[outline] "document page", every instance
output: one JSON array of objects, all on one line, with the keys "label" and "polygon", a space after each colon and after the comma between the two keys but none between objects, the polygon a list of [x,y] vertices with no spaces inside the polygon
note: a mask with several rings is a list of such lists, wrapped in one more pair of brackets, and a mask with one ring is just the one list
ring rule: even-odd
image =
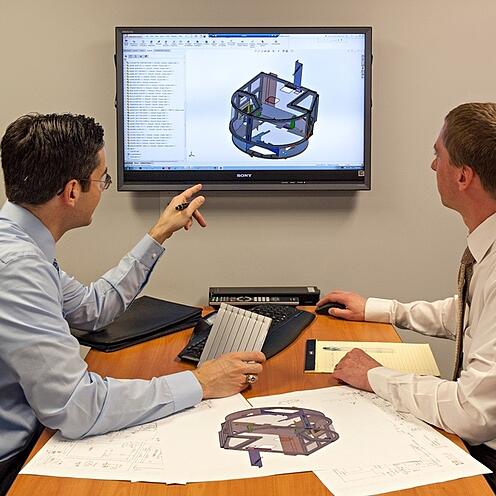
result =
[{"label": "document page", "polygon": [[354,348],[360,348],[384,366],[393,369],[405,372],[410,372],[422,375],[430,375],[439,376],[440,373],[431,350],[429,344],[404,343],[376,342],[323,341],[315,340],[315,367],[304,371],[309,372],[332,373],[336,364],[350,351]]},{"label": "document page", "polygon": [[312,470],[335,496],[358,496],[384,492],[490,472],[486,468],[428,425],[410,415],[395,412],[389,403],[373,394],[342,386],[255,398],[249,402],[239,394],[228,398],[203,401],[195,407],[157,421],[111,433],[76,441],[66,440],[56,433],[20,473],[25,474],[80,478],[179,483],[247,478]]},{"label": "document page", "polygon": [[60,433],[56,433],[41,449],[29,463],[21,470],[21,474],[53,476],[91,479],[165,482],[166,464],[161,448],[158,421],[150,423],[80,440],[71,440],[63,438]]},{"label": "document page", "polygon": [[[196,473],[196,466],[191,463],[193,459],[199,467],[208,466],[209,460],[195,455],[196,452],[202,453],[202,446],[195,441],[201,439],[206,426],[214,425],[209,434],[217,439],[221,422],[229,412],[249,408],[249,404],[242,395],[238,394],[227,398],[206,400],[191,408],[157,421],[109,433],[80,440],[69,440],[56,433],[20,472],[26,474],[93,479],[141,481],[170,483],[174,482],[185,483],[189,472]],[[181,469],[179,474],[175,469],[176,457],[180,458]],[[224,472],[229,470],[224,467]]]},{"label": "document page", "polygon": [[[315,467],[314,472],[334,496],[366,496],[491,472],[487,468],[430,426],[408,414],[395,412],[390,403],[374,394],[343,386],[301,391],[267,397],[249,398],[253,407],[301,407],[324,414],[340,438],[306,458],[314,458]],[[279,457],[292,458],[277,453],[264,453],[262,459]],[[323,470],[317,468],[324,460],[328,467]]]}]

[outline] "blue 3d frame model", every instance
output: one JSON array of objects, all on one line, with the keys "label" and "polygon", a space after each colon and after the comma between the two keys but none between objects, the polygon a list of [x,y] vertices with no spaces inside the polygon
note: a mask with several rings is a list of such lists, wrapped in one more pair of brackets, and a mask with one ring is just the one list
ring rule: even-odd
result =
[{"label": "blue 3d frame model", "polygon": [[336,441],[339,437],[333,426],[332,421],[321,412],[309,409],[290,407],[267,407],[249,409],[229,414],[221,425],[219,436],[220,446],[227,449],[248,451],[252,466],[263,467],[260,452],[278,452],[287,455],[308,455]]},{"label": "blue 3d frame model", "polygon": [[317,118],[319,99],[318,93],[300,85],[302,81],[303,64],[296,60],[292,82],[279,78],[277,74],[261,72],[251,80],[234,92],[231,101],[232,108],[229,128],[232,135],[233,142],[237,148],[251,156],[269,159],[286,159],[300,154],[307,148],[309,139],[313,133],[313,128]]}]

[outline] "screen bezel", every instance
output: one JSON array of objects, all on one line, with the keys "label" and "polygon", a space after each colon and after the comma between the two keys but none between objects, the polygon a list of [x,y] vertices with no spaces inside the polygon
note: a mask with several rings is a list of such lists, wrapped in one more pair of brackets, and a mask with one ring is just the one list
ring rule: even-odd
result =
[{"label": "screen bezel", "polygon": [[[371,190],[371,130],[372,28],[368,27],[115,27],[116,51],[115,58],[116,78],[117,156],[117,190],[122,191],[179,191],[199,182],[203,184],[203,189],[213,191],[284,191]],[[171,174],[171,171],[125,171],[124,166],[124,123],[123,100],[123,34],[161,34],[223,33],[258,34],[268,33],[295,34],[313,33],[324,34],[365,34],[364,127],[364,163],[363,176],[359,177],[355,171],[320,170],[316,171],[300,170],[292,171],[236,170],[214,171],[173,171],[174,179],[164,179],[164,174]]]}]

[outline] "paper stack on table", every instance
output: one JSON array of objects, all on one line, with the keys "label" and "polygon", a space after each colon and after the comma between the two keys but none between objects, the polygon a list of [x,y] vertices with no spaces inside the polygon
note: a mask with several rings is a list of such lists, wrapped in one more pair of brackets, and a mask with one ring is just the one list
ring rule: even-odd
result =
[{"label": "paper stack on table", "polygon": [[400,371],[416,373],[422,375],[430,375],[439,376],[440,373],[431,350],[429,344],[404,343],[378,342],[359,342],[337,341],[306,340],[305,372],[326,373],[332,373],[336,364],[350,351],[354,348],[358,348],[364,351],[384,366]]},{"label": "paper stack on table", "polygon": [[[77,441],[64,440],[56,433],[20,473],[70,477],[178,483],[246,478],[313,470],[322,482],[337,496],[374,494],[490,472],[486,468],[434,429],[411,415],[396,413],[390,404],[375,395],[344,386],[309,390],[245,400],[241,395],[215,400],[204,401],[195,407],[155,422],[104,435]],[[290,406],[295,410],[309,412],[328,420],[338,436],[315,452],[276,452],[289,441],[273,434],[266,436],[260,445],[261,467],[251,464],[248,450],[221,447],[219,434],[227,416],[255,409],[266,415],[269,427],[274,418],[266,412],[288,412]],[[300,420],[290,421],[282,415],[276,423],[283,422],[297,434],[302,429]],[[258,424],[246,425],[248,434],[260,426],[259,416]],[[313,435],[325,440],[317,430]],[[247,440],[239,436],[240,444]]]}]

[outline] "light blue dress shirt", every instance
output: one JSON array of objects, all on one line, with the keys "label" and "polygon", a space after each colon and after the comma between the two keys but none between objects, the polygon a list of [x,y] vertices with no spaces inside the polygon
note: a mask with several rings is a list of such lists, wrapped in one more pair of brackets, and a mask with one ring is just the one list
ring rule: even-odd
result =
[{"label": "light blue dress shirt", "polygon": [[35,216],[20,206],[6,202],[0,211],[0,462],[20,452],[36,426],[36,418],[45,426],[59,430],[67,438],[76,438],[103,433],[154,420],[194,405],[202,399],[202,388],[194,375],[188,371],[152,379],[123,381],[101,376],[87,370],[87,364],[80,358],[78,341],[70,334],[69,325],[86,330],[96,330],[110,323],[124,311],[145,285],[154,266],[164,251],[148,234],[113,268],[92,284],[85,286],[55,266],[55,242],[50,232]]}]

